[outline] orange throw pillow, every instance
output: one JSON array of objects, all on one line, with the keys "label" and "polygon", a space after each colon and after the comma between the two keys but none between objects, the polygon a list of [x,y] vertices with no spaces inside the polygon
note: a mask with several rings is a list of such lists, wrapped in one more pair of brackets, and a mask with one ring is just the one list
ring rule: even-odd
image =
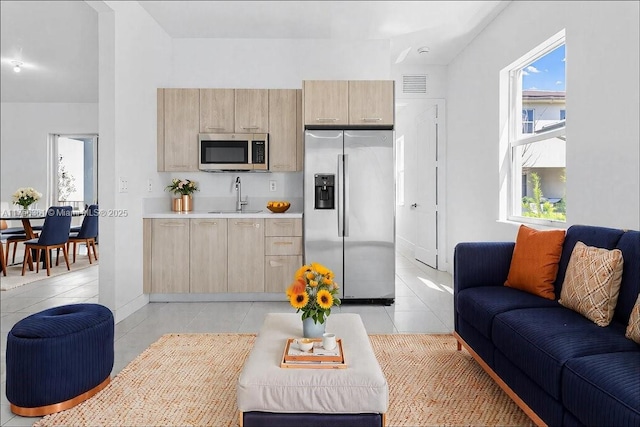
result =
[{"label": "orange throw pillow", "polygon": [[558,270],[565,234],[565,230],[558,230],[540,231],[521,225],[518,232],[509,271],[505,286],[511,287],[553,300],[555,299],[554,284]]}]

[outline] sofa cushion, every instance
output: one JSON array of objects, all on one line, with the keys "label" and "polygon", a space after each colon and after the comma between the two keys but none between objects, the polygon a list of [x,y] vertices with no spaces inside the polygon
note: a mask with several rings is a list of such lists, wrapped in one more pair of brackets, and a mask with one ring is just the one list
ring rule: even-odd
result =
[{"label": "sofa cushion", "polygon": [[557,302],[539,297],[523,291],[507,287],[486,286],[486,287],[471,288],[460,291],[457,296],[457,309],[458,315],[472,325],[483,335],[487,338],[491,338],[491,333],[492,323],[496,315],[508,311],[516,309],[536,307],[559,307]]},{"label": "sofa cushion", "polygon": [[640,231],[627,231],[620,239],[616,247],[622,251],[624,259],[624,266],[619,296],[613,319],[623,324],[627,324],[633,306],[640,291]]},{"label": "sofa cushion", "polygon": [[604,327],[610,323],[613,316],[619,292],[623,269],[623,263],[622,252],[618,249],[610,250],[587,246],[579,241],[573,249],[561,292],[560,304],[581,314],[598,325]]},{"label": "sofa cushion", "polygon": [[630,339],[639,344],[640,344],[640,296],[639,294],[632,311],[631,315],[629,319],[629,323],[626,329],[625,337]]},{"label": "sofa cushion", "polygon": [[549,394],[556,399],[560,399],[560,384],[563,365],[569,359],[587,355],[621,351],[637,351],[638,345],[624,337],[624,326],[614,321],[608,327],[602,328],[575,312],[562,307],[556,308],[532,308],[513,310],[496,315],[492,329],[492,339],[497,348],[519,368]]},{"label": "sofa cushion", "polygon": [[563,245],[562,253],[559,264],[557,277],[555,283],[555,293],[560,296],[561,289],[565,276],[567,267],[575,244],[579,241],[583,242],[585,245],[590,246],[607,249],[614,249],[624,232],[624,230],[601,227],[581,225],[572,225],[567,231]]},{"label": "sofa cushion", "polygon": [[611,426],[640,426],[640,346],[637,351],[601,354],[582,357],[568,360],[562,375],[562,399],[566,408],[579,418],[580,422],[586,425]]},{"label": "sofa cushion", "polygon": [[540,231],[521,225],[518,232],[508,275],[505,286],[522,290],[551,300],[555,299],[554,288],[553,284],[556,278],[565,235],[564,230],[558,230]]}]

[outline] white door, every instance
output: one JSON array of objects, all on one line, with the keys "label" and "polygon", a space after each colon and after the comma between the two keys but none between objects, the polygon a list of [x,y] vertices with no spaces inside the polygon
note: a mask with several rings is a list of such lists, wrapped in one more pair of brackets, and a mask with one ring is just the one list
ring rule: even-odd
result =
[{"label": "white door", "polygon": [[434,268],[438,269],[438,181],[438,167],[437,163],[438,155],[438,104],[430,103],[416,116],[417,136],[417,200],[412,206],[417,214],[417,240],[414,248],[414,258]]}]

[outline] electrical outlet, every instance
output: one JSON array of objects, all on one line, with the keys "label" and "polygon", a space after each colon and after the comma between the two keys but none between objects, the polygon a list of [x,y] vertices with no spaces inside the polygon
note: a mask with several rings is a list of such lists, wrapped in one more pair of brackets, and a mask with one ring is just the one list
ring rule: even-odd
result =
[{"label": "electrical outlet", "polygon": [[128,192],[128,182],[127,178],[123,177],[120,177],[119,180],[119,191],[120,193],[124,193]]},{"label": "electrical outlet", "polygon": [[277,182],[274,180],[270,180],[269,182],[270,186],[270,188],[269,186],[271,192],[275,192],[277,189]]},{"label": "electrical outlet", "polygon": [[149,179],[147,181],[147,190],[148,192],[152,192],[153,187],[152,185],[152,181],[153,180]]}]

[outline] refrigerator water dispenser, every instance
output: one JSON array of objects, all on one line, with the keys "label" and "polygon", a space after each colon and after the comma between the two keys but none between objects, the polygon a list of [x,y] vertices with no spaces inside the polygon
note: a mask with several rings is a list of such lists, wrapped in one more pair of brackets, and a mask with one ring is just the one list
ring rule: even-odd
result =
[{"label": "refrigerator water dispenser", "polygon": [[315,196],[314,209],[335,209],[335,174],[315,174]]}]

